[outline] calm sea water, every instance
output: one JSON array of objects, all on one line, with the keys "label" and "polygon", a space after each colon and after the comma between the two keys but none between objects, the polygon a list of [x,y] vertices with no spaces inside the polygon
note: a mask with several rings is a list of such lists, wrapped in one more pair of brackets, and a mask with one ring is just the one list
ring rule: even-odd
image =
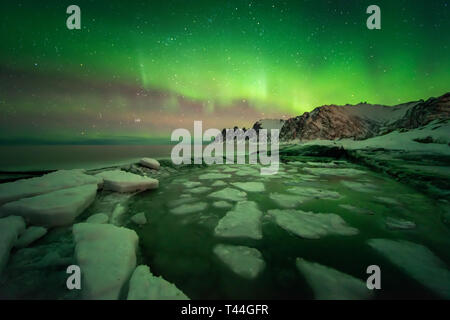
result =
[{"label": "calm sea water", "polygon": [[92,169],[129,163],[137,160],[143,157],[169,157],[173,145],[76,145],[59,145],[55,146],[44,145],[42,146],[0,146],[0,171],[35,171],[61,169],[70,169],[77,168]]}]

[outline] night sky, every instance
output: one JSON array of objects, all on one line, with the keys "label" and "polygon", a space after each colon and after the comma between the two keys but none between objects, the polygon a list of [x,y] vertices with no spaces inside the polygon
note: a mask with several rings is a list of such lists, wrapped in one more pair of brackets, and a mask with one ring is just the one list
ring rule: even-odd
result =
[{"label": "night sky", "polygon": [[[313,0],[277,1],[202,1],[198,0],[118,1],[34,1],[6,0],[1,2],[0,95],[0,133],[2,142],[49,142],[110,141],[126,143],[167,137],[174,128],[192,128],[193,120],[203,120],[205,127],[251,126],[259,118],[285,118],[303,113],[323,104],[355,104],[362,101],[389,105],[441,95],[449,90],[450,76],[450,27],[449,0],[417,1],[410,0],[332,1]],[[81,9],[82,30],[67,30],[66,25],[66,7],[76,3]],[[368,30],[366,26],[366,9],[371,3],[381,7],[382,30]]]}]

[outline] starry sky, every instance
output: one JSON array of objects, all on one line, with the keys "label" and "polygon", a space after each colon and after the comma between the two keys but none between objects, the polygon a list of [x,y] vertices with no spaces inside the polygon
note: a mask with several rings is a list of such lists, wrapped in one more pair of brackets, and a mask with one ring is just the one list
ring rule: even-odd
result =
[{"label": "starry sky", "polygon": [[[165,140],[175,128],[192,128],[194,120],[203,120],[204,128],[242,126],[249,127],[260,118],[288,118],[327,104],[355,104],[362,101],[389,105],[441,95],[449,90],[450,76],[450,18],[448,0],[378,0],[374,1],[320,0],[267,1],[263,0],[189,0],[139,1],[107,0],[35,1],[5,0],[0,3],[0,40],[0,142],[8,143],[136,143]],[[66,25],[66,7],[76,3],[81,9],[81,30],[67,30]],[[375,3],[381,8],[381,30],[368,30],[366,8]]]}]

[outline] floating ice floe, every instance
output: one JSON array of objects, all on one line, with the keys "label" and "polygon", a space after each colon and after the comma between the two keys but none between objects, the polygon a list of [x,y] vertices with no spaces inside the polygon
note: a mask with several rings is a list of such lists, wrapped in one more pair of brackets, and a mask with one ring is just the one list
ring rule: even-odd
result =
[{"label": "floating ice floe", "polygon": [[214,207],[217,208],[231,208],[232,206],[232,204],[226,201],[222,201],[223,200],[219,201],[215,201],[213,204]]},{"label": "floating ice floe", "polygon": [[203,174],[198,177],[201,180],[220,179],[231,178],[231,174],[217,173],[205,173],[207,174]]},{"label": "floating ice floe", "polygon": [[192,202],[197,201],[197,198],[192,197],[190,194],[188,196],[187,194],[185,195],[190,197],[186,197],[180,196],[180,199],[174,200],[168,203],[167,205],[171,208],[177,207],[183,204],[191,203]]},{"label": "floating ice floe", "polygon": [[75,218],[83,212],[95,199],[97,191],[97,184],[91,184],[72,188],[68,188],[33,197],[23,199],[5,204],[0,209],[1,215],[17,215],[22,217],[31,224],[50,227],[60,226],[72,224]]},{"label": "floating ice floe", "polygon": [[265,190],[264,184],[261,182],[234,182],[236,183],[231,183],[232,185],[241,189],[248,192],[264,192]]},{"label": "floating ice floe", "polygon": [[415,243],[403,240],[375,239],[370,239],[368,244],[384,256],[397,267],[442,298],[446,299],[450,299],[450,272],[448,266],[426,247],[420,244]]},{"label": "floating ice floe", "polygon": [[186,191],[194,194],[198,194],[207,192],[211,190],[211,188],[210,187],[206,187],[202,186],[204,187],[200,187],[189,189]]},{"label": "floating ice floe", "polygon": [[367,288],[366,283],[359,279],[347,274],[327,266],[297,258],[296,263],[297,269],[303,274],[305,279],[312,289],[313,290],[315,299],[322,300],[357,300],[370,299],[373,293]]},{"label": "floating ice floe", "polygon": [[208,195],[208,197],[217,198],[224,200],[235,201],[242,201],[246,199],[246,193],[233,188],[228,187],[212,193]]},{"label": "floating ice floe", "polygon": [[144,166],[151,169],[159,170],[160,166],[160,164],[157,160],[150,158],[142,158],[139,163],[143,166]]},{"label": "floating ice floe", "polygon": [[227,185],[224,181],[220,180],[216,181],[210,186],[215,187],[219,187]]},{"label": "floating ice floe", "polygon": [[402,230],[413,229],[417,226],[416,225],[413,221],[409,221],[404,219],[391,217],[387,217],[385,223],[386,221],[386,226],[390,229],[394,229],[392,230],[398,229]]},{"label": "floating ice floe", "polygon": [[308,162],[310,161],[306,162],[306,165],[310,167],[314,167],[329,168],[333,168],[337,166],[337,164],[333,162]]},{"label": "floating ice floe", "polygon": [[337,192],[318,188],[307,187],[295,186],[287,189],[288,192],[298,195],[306,199],[308,198],[311,199],[339,199],[341,195]]},{"label": "floating ice floe", "polygon": [[188,300],[189,298],[173,284],[160,277],[154,276],[150,271],[149,267],[145,265],[140,265],[135,270],[132,275],[129,285],[128,300]]},{"label": "floating ice floe", "polygon": [[39,195],[58,190],[89,184],[96,184],[100,186],[103,181],[101,178],[85,174],[85,170],[77,169],[75,170],[61,170],[44,175],[40,177],[19,180],[14,182],[0,184],[0,204],[20,199]]},{"label": "floating ice floe", "polygon": [[24,231],[26,226],[23,218],[18,216],[11,216],[4,218],[0,219],[0,276],[7,263],[9,258],[10,251],[15,244],[20,234]]},{"label": "floating ice floe", "polygon": [[269,197],[273,200],[280,206],[284,208],[294,208],[303,202],[309,199],[296,195],[286,194],[274,193],[270,193]]},{"label": "floating ice floe", "polygon": [[311,168],[304,168],[304,170],[312,174],[319,175],[326,175],[347,176],[354,176],[364,174],[366,173],[364,171],[352,168],[327,168],[317,167],[313,167]]},{"label": "floating ice floe", "polygon": [[47,229],[43,227],[36,226],[32,226],[30,227],[29,227],[24,231],[16,242],[15,245],[16,248],[23,248],[27,247],[32,243],[41,238],[45,235],[47,234]]},{"label": "floating ice floe", "polygon": [[258,176],[260,175],[260,171],[256,169],[249,166],[241,166],[235,174],[237,176]]},{"label": "floating ice floe", "polygon": [[349,211],[361,214],[366,214],[371,215],[375,214],[371,211],[366,209],[356,207],[349,204],[339,204],[339,207],[341,207]]},{"label": "floating ice floe", "polygon": [[378,191],[378,188],[374,185],[371,183],[366,182],[346,181],[345,180],[340,182],[348,188],[354,190],[354,191],[370,193]]},{"label": "floating ice floe", "polygon": [[177,215],[182,215],[191,213],[198,212],[205,210],[207,207],[207,203],[205,202],[196,202],[198,203],[188,204],[184,204],[178,207],[171,209],[170,212]]},{"label": "floating ice floe", "polygon": [[188,181],[183,183],[182,184],[187,188],[192,188],[197,187],[203,184],[201,182],[193,181]]},{"label": "floating ice floe", "polygon": [[222,170],[222,172],[227,173],[232,173],[237,171],[239,169],[231,167],[226,167],[226,168]]},{"label": "floating ice floe", "polygon": [[278,209],[268,211],[269,215],[273,217],[278,225],[282,228],[290,232],[303,238],[312,239],[318,239],[328,235],[338,235],[349,236],[358,234],[358,229],[351,227],[338,215],[329,213],[317,213],[307,212],[300,210],[286,209],[282,210]]},{"label": "floating ice floe", "polygon": [[147,219],[145,213],[146,212],[141,212],[136,214],[131,217],[131,221],[139,225],[143,225],[147,223]]},{"label": "floating ice floe", "polygon": [[105,171],[98,174],[95,176],[102,178],[104,182],[104,189],[119,192],[127,192],[142,191],[150,189],[154,189],[158,188],[159,184],[158,180],[119,170],[114,170],[110,171]]},{"label": "floating ice floe", "polygon": [[77,262],[81,269],[83,274],[83,290],[84,298],[98,300],[102,299],[111,300],[118,299],[123,286],[128,282],[132,273],[136,266],[136,252],[138,244],[138,235],[132,230],[108,224],[79,223],[73,226],[73,232],[75,243],[75,255]]},{"label": "floating ice floe", "polygon": [[227,245],[219,244],[214,247],[213,251],[219,258],[222,262],[229,266],[232,271],[238,275],[244,278],[249,279],[253,279],[257,277],[265,267],[265,263],[260,252],[257,249],[244,246]]},{"label": "floating ice floe", "polygon": [[103,224],[108,223],[109,219],[109,216],[103,213],[100,213],[92,215],[86,220],[86,223],[92,223]]},{"label": "floating ice floe", "polygon": [[261,220],[262,213],[255,202],[251,201],[241,201],[236,204],[232,211],[229,211],[219,222],[215,229],[215,235],[222,237],[245,237],[255,239],[262,239]]},{"label": "floating ice floe", "polygon": [[399,205],[399,202],[395,199],[387,197],[379,196],[378,197],[374,197],[375,200],[383,203],[389,205]]}]

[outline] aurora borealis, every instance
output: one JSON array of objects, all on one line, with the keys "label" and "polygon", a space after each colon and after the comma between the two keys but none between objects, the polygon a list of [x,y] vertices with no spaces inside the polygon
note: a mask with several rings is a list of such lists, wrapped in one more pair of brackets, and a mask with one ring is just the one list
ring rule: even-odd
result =
[{"label": "aurora borealis", "polygon": [[[194,120],[204,120],[204,127],[249,126],[261,117],[293,117],[323,104],[354,104],[362,101],[389,105],[441,95],[449,90],[450,76],[450,20],[448,0],[424,1],[343,1],[304,0],[288,1],[203,1],[198,0],[132,1],[10,1],[1,2],[0,99],[0,133],[3,141],[100,141],[114,139],[126,142],[134,139],[167,137],[174,128],[182,127],[191,128]],[[366,29],[366,7],[375,3],[381,8],[382,30]],[[81,30],[67,30],[66,25],[66,7],[76,3],[81,9]]]}]

